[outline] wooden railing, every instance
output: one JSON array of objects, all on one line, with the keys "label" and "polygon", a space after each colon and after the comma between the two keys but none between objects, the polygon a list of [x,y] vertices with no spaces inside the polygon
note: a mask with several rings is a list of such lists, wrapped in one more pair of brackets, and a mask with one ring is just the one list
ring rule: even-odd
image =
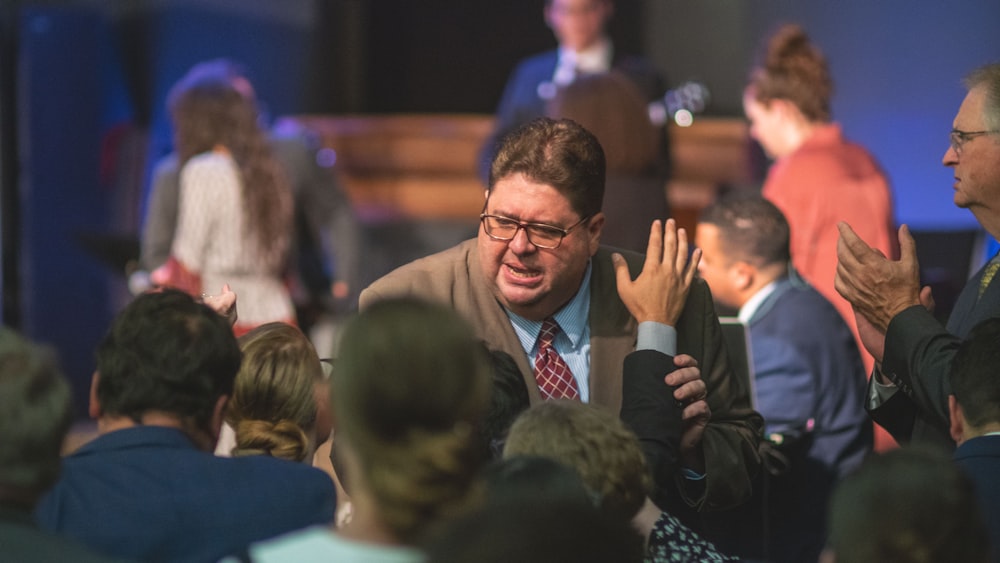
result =
[{"label": "wooden railing", "polygon": [[[429,114],[425,115],[357,115],[337,116],[307,115],[288,118],[318,134],[323,145],[337,152],[337,167],[352,200],[363,218],[405,217],[416,219],[474,219],[482,208],[484,186],[476,174],[479,149],[493,128],[493,116],[477,114]],[[674,163],[674,176],[667,188],[672,209],[683,226],[695,221],[699,210],[712,201],[720,183],[745,184],[755,181],[759,173],[751,162],[746,125],[742,119],[700,118],[690,127],[670,127]]]}]

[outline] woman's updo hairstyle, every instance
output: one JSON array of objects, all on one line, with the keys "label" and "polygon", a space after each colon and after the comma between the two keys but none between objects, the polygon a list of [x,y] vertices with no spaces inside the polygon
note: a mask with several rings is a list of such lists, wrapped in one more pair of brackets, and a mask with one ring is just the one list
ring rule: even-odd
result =
[{"label": "woman's updo hairstyle", "polygon": [[233,395],[228,406],[226,420],[235,430],[236,444],[232,454],[236,456],[251,455],[266,455],[303,462],[313,452],[310,438],[317,414],[314,385],[322,379],[322,367],[314,347],[299,329],[285,323],[275,322],[261,325],[239,339],[243,360],[235,381]]},{"label": "woman's updo hairstyle", "polygon": [[830,102],[833,92],[833,84],[825,57],[812,43],[802,27],[796,24],[786,24],[778,29],[767,41],[766,50],[757,65],[751,72],[748,89],[755,99],[765,105],[773,99],[786,99],[796,106],[806,119],[812,122],[827,122],[831,120]]}]

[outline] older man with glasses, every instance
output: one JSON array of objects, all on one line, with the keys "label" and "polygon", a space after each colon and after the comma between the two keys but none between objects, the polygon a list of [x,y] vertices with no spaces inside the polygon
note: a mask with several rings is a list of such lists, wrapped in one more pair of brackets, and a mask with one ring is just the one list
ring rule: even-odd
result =
[{"label": "older man with glasses", "polygon": [[[862,340],[877,362],[866,405],[873,419],[888,430],[900,442],[928,442],[954,448],[949,432],[948,397],[951,393],[948,377],[958,345],[975,325],[984,319],[1000,316],[1000,283],[994,282],[1000,259],[997,255],[970,279],[959,296],[946,326],[942,326],[931,314],[933,302],[929,286],[921,288],[914,241],[905,225],[900,228],[901,260],[890,261],[862,241],[848,225],[841,223],[836,288],[853,306]],[[1000,238],[1000,63],[978,68],[966,78],[967,94],[955,118],[943,164],[954,169],[954,204],[969,209],[983,228],[995,238]]]},{"label": "older man with glasses", "polygon": [[[666,496],[682,511],[687,507],[712,510],[733,506],[749,497],[751,481],[759,465],[757,450],[763,420],[751,408],[748,389],[733,374],[722,343],[721,332],[707,285],[692,274],[698,258],[688,261],[686,234],[670,221],[653,223],[649,256],[611,250],[599,244],[605,219],[601,209],[605,179],[604,155],[596,137],[572,121],[537,118],[504,137],[492,164],[478,238],[402,267],[380,279],[361,294],[361,308],[387,295],[414,294],[449,304],[470,320],[485,343],[514,357],[528,387],[532,403],[551,398],[569,398],[602,405],[617,413],[622,406],[623,362],[628,354],[655,341],[669,357],[684,353],[696,359],[699,369],[679,369],[666,376],[663,390],[684,406],[680,454],[682,465],[672,476]],[[629,310],[638,301],[657,303],[634,317]]]}]

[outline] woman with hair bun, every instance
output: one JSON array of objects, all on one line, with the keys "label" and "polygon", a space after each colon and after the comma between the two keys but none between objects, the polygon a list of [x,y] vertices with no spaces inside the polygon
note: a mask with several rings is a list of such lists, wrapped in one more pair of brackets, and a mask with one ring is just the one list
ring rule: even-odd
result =
[{"label": "woman with hair bun", "polygon": [[473,330],[449,308],[409,298],[385,300],[371,305],[347,325],[342,337],[338,361],[331,380],[333,412],[337,428],[338,456],[342,459],[349,480],[353,512],[351,521],[336,531],[324,528],[314,528],[250,547],[250,556],[257,563],[310,560],[392,562],[424,561],[424,555],[414,547],[433,526],[467,508],[474,482],[486,457],[478,430],[488,408],[491,390],[490,364],[487,354],[475,338]]},{"label": "woman with hair bun", "polygon": [[854,333],[869,374],[875,362],[861,344],[851,306],[833,289],[837,260],[838,221],[847,221],[867,243],[892,258],[897,252],[892,197],[888,179],[872,155],[863,147],[844,139],[840,125],[831,120],[831,102],[833,83],[825,58],[799,25],[790,24],[781,27],[769,38],[763,58],[752,71],[743,98],[744,109],[750,124],[750,134],[775,161],[769,170],[762,194],[782,210],[790,225],[792,262],[796,270],[836,307]]},{"label": "woman with hair bun", "polygon": [[325,405],[328,391],[320,361],[313,346],[299,329],[283,322],[266,323],[239,338],[243,359],[234,383],[233,393],[228,405],[225,420],[236,436],[222,448],[222,453],[234,456],[265,455],[307,463],[311,462],[315,448],[329,436],[332,427],[326,408],[319,409],[318,403]]}]

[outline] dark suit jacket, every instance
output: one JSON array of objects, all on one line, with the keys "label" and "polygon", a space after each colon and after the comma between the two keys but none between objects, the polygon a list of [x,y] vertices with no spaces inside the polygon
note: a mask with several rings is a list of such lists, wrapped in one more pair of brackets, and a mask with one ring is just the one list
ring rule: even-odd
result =
[{"label": "dark suit jacket", "polygon": [[951,394],[949,377],[952,361],[959,345],[975,325],[986,319],[1000,315],[1000,284],[995,277],[981,298],[977,300],[982,268],[966,285],[957,300],[945,328],[925,309],[918,305],[909,308],[896,315],[889,323],[886,334],[882,372],[899,387],[898,393],[869,413],[876,422],[886,428],[895,439],[902,443],[913,441],[939,445],[951,449],[955,447],[949,433],[948,395]]},{"label": "dark suit jacket", "polygon": [[119,560],[103,557],[81,545],[51,533],[40,530],[29,513],[17,509],[0,506],[0,561],[23,563],[45,563],[62,562],[85,563],[112,563]]},{"label": "dark suit jacket", "polygon": [[[760,416],[750,406],[748,389],[733,375],[723,348],[721,332],[707,285],[699,279],[691,289],[686,305],[676,327],[678,335],[678,352],[690,354],[697,359],[708,390],[707,400],[713,417],[705,431],[703,445],[707,465],[706,494],[703,499],[685,499],[702,508],[719,509],[740,503],[750,495],[750,481],[760,465],[757,451],[762,422]],[[479,260],[476,240],[472,239],[450,249],[402,266],[374,283],[361,293],[361,307],[386,296],[416,295],[452,306],[473,324],[479,336],[492,348],[502,350],[515,358],[526,382],[532,402],[540,401],[540,397],[528,359],[504,310],[483,278]],[[638,325],[618,296],[610,249],[602,246],[592,259],[590,319],[591,341],[590,376],[591,401],[618,412],[622,404],[622,375],[624,358],[635,348]],[[641,270],[643,256],[623,251],[634,278]]]},{"label": "dark suit jacket", "polygon": [[990,435],[973,438],[962,443],[954,452],[954,460],[972,479],[980,505],[982,509],[993,547],[993,561],[1000,561],[1000,482],[997,478],[1000,473],[1000,435]]},{"label": "dark suit jacket", "polygon": [[331,479],[321,471],[300,463],[263,456],[221,458],[198,450],[181,431],[163,427],[148,426],[124,429],[101,435],[65,459],[60,480],[38,505],[35,513],[41,527],[78,541],[100,552],[143,561],[214,562],[255,542],[312,525],[327,525],[334,519],[335,493]]},{"label": "dark suit jacket", "polygon": [[779,447],[789,461],[789,472],[769,479],[769,491],[765,505],[768,509],[770,555],[774,561],[816,561],[825,543],[826,505],[837,481],[860,465],[873,446],[872,424],[864,408],[865,372],[857,345],[852,333],[832,304],[801,279],[785,277],[777,281],[774,291],[765,298],[750,320],[749,327],[758,409],[764,417],[766,434],[781,433],[789,440]]},{"label": "dark suit jacket", "polygon": [[638,437],[655,482],[656,489],[652,495],[654,502],[668,496],[679,462],[679,445],[682,432],[682,407],[673,397],[674,388],[665,384],[664,379],[666,375],[676,370],[673,357],[654,350],[638,350],[625,356],[623,371],[623,392],[620,418]]},{"label": "dark suit jacket", "polygon": [[[546,115],[546,105],[548,100],[539,95],[539,86],[551,82],[558,63],[558,50],[554,49],[523,60],[517,65],[509,78],[497,110],[494,132],[485,142],[480,155],[480,174],[485,184],[495,151],[495,145],[505,134],[535,118]],[[612,63],[612,68],[630,77],[649,101],[662,97],[666,92],[665,81],[649,61],[641,57],[615,54]],[[669,155],[665,143],[664,154]]]}]

